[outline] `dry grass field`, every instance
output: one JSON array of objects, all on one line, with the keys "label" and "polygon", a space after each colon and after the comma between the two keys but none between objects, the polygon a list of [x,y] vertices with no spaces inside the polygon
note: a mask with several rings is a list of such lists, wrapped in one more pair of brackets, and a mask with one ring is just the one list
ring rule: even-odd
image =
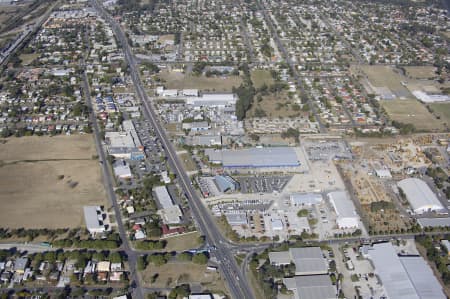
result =
[{"label": "dry grass field", "polygon": [[269,86],[274,83],[274,81],[272,77],[270,72],[266,70],[255,70],[251,72],[251,79],[255,88],[259,88],[265,84],[268,86]]},{"label": "dry grass field", "polygon": [[52,228],[77,227],[84,225],[82,205],[106,205],[105,194],[98,161],[91,158],[96,154],[92,135],[75,135],[73,136],[39,137],[30,137],[3,139],[0,145],[0,205],[0,227]]},{"label": "dry grass field", "polygon": [[[171,262],[156,268],[152,263],[142,273],[142,280],[145,287],[160,288],[174,287],[177,285],[188,283],[200,284],[203,288],[212,292],[217,291],[226,293],[226,288],[225,283],[218,272],[210,271],[206,269],[206,265],[200,265],[189,262]],[[156,278],[152,284],[153,277],[157,277]]]},{"label": "dry grass field", "polygon": [[405,81],[406,79],[401,73],[400,75],[400,70],[393,71],[395,69],[389,66],[375,65],[377,66],[361,66],[362,70],[366,75],[371,84],[375,87],[387,87],[393,93],[398,97],[411,98],[413,97],[406,87],[402,85],[402,81]]},{"label": "dry grass field", "polygon": [[183,235],[170,237],[166,238],[167,244],[163,251],[165,251],[169,252],[174,251],[181,251],[193,249],[197,248],[201,245],[200,238],[200,233],[196,232],[191,232],[193,233],[188,233]]},{"label": "dry grass field", "polygon": [[413,124],[417,130],[424,131],[441,131],[445,129],[445,126],[443,125],[443,121],[439,120],[429,112],[423,104],[416,100],[393,100],[389,101],[382,101],[380,102],[382,106],[385,110],[389,117],[393,120],[408,124]]},{"label": "dry grass field", "polygon": [[431,66],[406,66],[408,67],[403,67],[405,70],[407,76],[412,78],[421,79],[427,79],[437,77],[436,72],[435,74],[436,68],[437,67]]},{"label": "dry grass field", "polygon": [[211,77],[187,75],[178,72],[162,71],[159,75],[161,79],[165,80],[165,87],[169,89],[198,89],[203,91],[218,92],[231,92],[233,87],[238,87],[242,83],[242,79],[238,76],[216,77]]},{"label": "dry grass field", "polygon": [[192,158],[192,156],[188,153],[184,153],[179,155],[180,160],[182,161],[187,172],[188,171],[193,171],[197,170],[196,164],[195,163]]},{"label": "dry grass field", "polygon": [[448,103],[437,103],[429,104],[429,105],[432,110],[434,114],[440,117],[441,121],[447,124],[447,127],[450,127],[450,103],[446,102]]},{"label": "dry grass field", "polygon": [[257,115],[255,112],[258,110],[263,110],[266,114],[266,116],[271,118],[284,117],[290,117],[299,115],[301,111],[295,111],[292,107],[293,101],[288,98],[287,92],[284,91],[276,94],[271,94],[262,97],[263,101],[259,102],[255,99],[254,103],[248,113],[248,117],[256,117]]}]

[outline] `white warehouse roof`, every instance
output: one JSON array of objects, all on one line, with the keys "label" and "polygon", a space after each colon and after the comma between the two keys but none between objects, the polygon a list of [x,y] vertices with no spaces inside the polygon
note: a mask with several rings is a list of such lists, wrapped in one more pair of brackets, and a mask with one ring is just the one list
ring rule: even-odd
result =
[{"label": "white warehouse roof", "polygon": [[388,299],[443,299],[447,297],[442,293],[442,288],[431,270],[422,257],[418,256],[414,257],[399,257],[391,243],[383,243],[375,244],[368,250],[369,257],[373,262],[375,269],[386,291]]},{"label": "white warehouse roof", "polygon": [[154,191],[157,198],[163,209],[171,208],[173,205],[173,203],[171,198],[165,186],[157,186],[159,187],[154,187],[153,190]]},{"label": "white warehouse roof", "polygon": [[337,298],[336,291],[331,282],[329,275],[324,274],[324,275],[299,276],[295,276],[291,278],[284,278],[283,282],[289,290],[293,291],[295,299],[333,299]]},{"label": "white warehouse roof", "polygon": [[336,191],[328,193],[328,197],[331,203],[332,204],[337,215],[337,223],[340,228],[347,228],[358,227],[359,217],[355,210],[355,207],[352,201],[349,197],[346,191]]},{"label": "white warehouse roof", "polygon": [[419,179],[415,178],[408,178],[399,182],[398,185],[403,191],[405,193],[406,197],[412,208],[415,213],[420,214],[429,211],[436,211],[443,210],[444,208],[434,193],[427,184],[423,181]]},{"label": "white warehouse roof", "polygon": [[290,200],[292,205],[298,206],[307,205],[312,205],[321,203],[323,199],[322,195],[318,193],[295,193],[290,196]]},{"label": "white warehouse roof", "polygon": [[283,167],[296,167],[300,165],[295,149],[290,147],[273,147],[271,148],[253,148],[237,150],[230,150],[214,151],[210,150],[204,151],[209,157],[210,161],[219,162],[223,163],[223,167],[238,168],[260,168]]}]

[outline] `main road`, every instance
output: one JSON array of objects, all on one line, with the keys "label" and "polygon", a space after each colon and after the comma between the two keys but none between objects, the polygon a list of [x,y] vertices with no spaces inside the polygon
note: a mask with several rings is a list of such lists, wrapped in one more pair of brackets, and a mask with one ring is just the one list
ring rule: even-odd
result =
[{"label": "main road", "polygon": [[81,63],[84,70],[83,77],[83,90],[86,103],[90,111],[90,121],[93,127],[93,133],[96,147],[103,174],[104,185],[108,198],[113,206],[116,217],[117,226],[120,237],[122,241],[122,247],[128,258],[128,262],[132,281],[137,286],[133,290],[133,298],[143,299],[144,298],[137,273],[137,253],[131,248],[127,234],[123,224],[120,207],[119,207],[114,189],[114,184],[107,160],[106,155],[101,143],[101,138],[99,134],[99,129],[95,114],[93,111],[92,103],[90,95],[91,94],[84,60],[82,58]]},{"label": "main road", "polygon": [[110,25],[116,37],[120,42],[128,65],[136,93],[142,103],[144,117],[148,119],[152,125],[158,138],[159,138],[168,158],[168,163],[171,169],[176,175],[182,189],[189,203],[191,211],[200,231],[204,234],[207,243],[215,249],[211,253],[217,260],[220,265],[219,269],[227,283],[232,298],[241,299],[253,299],[254,296],[245,276],[240,270],[233,256],[230,245],[220,232],[208,209],[201,203],[200,199],[192,185],[191,181],[183,168],[174,148],[161,124],[143,87],[134,57],[129,46],[125,35],[120,26],[97,0],[90,0],[94,7],[100,14]]}]

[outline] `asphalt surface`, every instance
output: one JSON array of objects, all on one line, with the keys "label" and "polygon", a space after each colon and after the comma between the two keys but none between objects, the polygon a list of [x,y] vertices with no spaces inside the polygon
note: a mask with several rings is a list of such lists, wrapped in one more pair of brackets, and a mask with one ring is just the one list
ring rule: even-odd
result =
[{"label": "asphalt surface", "polygon": [[200,230],[205,236],[206,241],[210,246],[214,246],[215,250],[211,252],[211,255],[216,257],[220,266],[219,268],[228,286],[232,298],[241,299],[251,299],[255,298],[252,293],[246,278],[241,272],[230,249],[230,244],[224,239],[207,209],[202,204],[191,183],[190,179],[184,170],[174,148],[160,123],[156,114],[142,85],[134,57],[128,44],[125,35],[120,27],[116,22],[97,1],[93,0],[91,2],[104,19],[109,22],[113,31],[121,44],[125,55],[125,58],[129,66],[132,79],[137,95],[141,100],[144,109],[142,111],[144,115],[151,123],[167,154],[169,166],[176,175],[179,182],[188,200],[194,218]]},{"label": "asphalt surface", "polygon": [[107,162],[106,155],[101,143],[101,138],[99,134],[100,131],[97,122],[95,112],[94,114],[90,94],[91,94],[86,71],[84,71],[83,78],[83,85],[85,100],[90,112],[90,121],[92,125],[94,138],[99,161],[103,175],[102,175],[106,192],[109,200],[113,206],[116,217],[117,226],[120,237],[122,241],[122,247],[128,258],[129,267],[131,276],[131,285],[137,285],[133,290],[133,298],[143,299],[144,298],[137,273],[136,264],[137,266],[137,253],[131,248],[127,234],[123,224],[120,207],[119,207],[114,189],[114,182]]}]

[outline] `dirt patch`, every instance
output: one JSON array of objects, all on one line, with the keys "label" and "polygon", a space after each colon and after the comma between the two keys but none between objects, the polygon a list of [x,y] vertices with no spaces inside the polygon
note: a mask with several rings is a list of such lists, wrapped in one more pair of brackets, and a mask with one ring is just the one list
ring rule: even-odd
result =
[{"label": "dirt patch", "polygon": [[417,130],[422,131],[428,131],[432,132],[445,130],[445,126],[444,126],[442,121],[438,119],[427,110],[425,106],[416,100],[392,100],[390,101],[381,101],[382,108],[383,107],[390,118],[391,119],[402,123],[409,124],[413,124]]},{"label": "dirt patch", "polygon": [[82,205],[106,205],[105,194],[98,161],[91,158],[96,154],[92,135],[62,136],[52,137],[27,137],[6,139],[6,143],[0,143],[0,178],[0,201],[2,208],[0,212],[0,227],[50,228],[77,227],[84,225]]},{"label": "dirt patch", "polygon": [[162,71],[159,76],[165,81],[164,86],[169,89],[198,89],[204,91],[231,92],[233,87],[238,87],[242,83],[242,79],[238,76],[211,77],[187,75],[179,72]]}]

